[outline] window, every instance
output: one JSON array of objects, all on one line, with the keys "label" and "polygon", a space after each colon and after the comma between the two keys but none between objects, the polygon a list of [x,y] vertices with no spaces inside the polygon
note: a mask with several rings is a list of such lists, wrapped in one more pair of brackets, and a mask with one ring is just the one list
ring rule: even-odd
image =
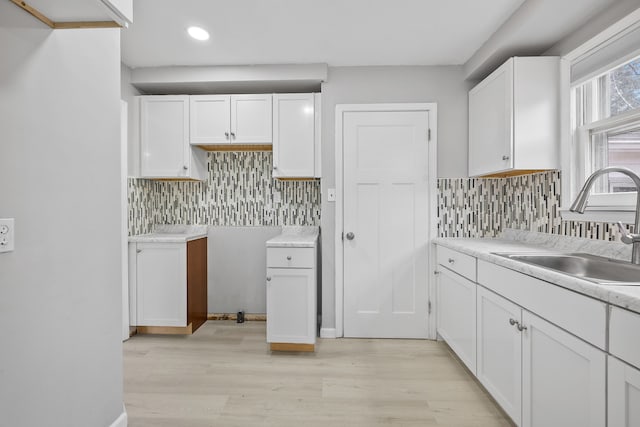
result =
[{"label": "window", "polygon": [[[574,139],[577,150],[576,175],[578,184],[582,183],[593,172],[606,166],[619,166],[628,168],[640,175],[640,57],[622,64],[573,88],[572,94]],[[614,173],[600,177],[591,191],[590,206],[622,207],[635,205],[636,189],[630,178],[622,174]]]}]

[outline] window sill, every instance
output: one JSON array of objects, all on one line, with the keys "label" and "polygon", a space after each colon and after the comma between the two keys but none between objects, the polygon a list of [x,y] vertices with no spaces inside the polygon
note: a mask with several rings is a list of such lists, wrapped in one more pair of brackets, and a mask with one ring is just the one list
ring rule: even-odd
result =
[{"label": "window sill", "polygon": [[635,221],[635,207],[591,207],[586,210],[584,214],[581,214],[564,209],[560,211],[561,219],[565,221],[600,222],[613,223],[620,221],[624,224],[633,224]]}]

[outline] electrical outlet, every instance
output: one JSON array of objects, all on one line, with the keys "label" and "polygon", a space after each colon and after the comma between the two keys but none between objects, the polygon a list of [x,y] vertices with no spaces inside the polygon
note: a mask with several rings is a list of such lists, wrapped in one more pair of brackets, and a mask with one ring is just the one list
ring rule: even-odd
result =
[{"label": "electrical outlet", "polygon": [[14,218],[4,219],[0,218],[0,253],[5,252],[9,252],[14,250]]}]

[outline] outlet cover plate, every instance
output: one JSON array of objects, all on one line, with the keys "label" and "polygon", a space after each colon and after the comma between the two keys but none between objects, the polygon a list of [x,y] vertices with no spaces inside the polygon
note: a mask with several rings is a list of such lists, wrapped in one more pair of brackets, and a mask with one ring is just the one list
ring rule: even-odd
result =
[{"label": "outlet cover plate", "polygon": [[6,252],[10,252],[14,250],[14,224],[15,222],[13,218],[0,218],[0,253]]}]

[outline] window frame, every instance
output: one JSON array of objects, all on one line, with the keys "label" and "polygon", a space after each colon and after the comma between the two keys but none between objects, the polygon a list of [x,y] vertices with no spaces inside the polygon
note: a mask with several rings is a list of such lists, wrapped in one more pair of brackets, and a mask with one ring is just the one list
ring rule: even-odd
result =
[{"label": "window frame", "polygon": [[[568,160],[563,161],[563,174],[568,183],[563,184],[561,216],[563,220],[596,221],[614,221],[633,222],[635,213],[636,199],[640,194],[635,192],[606,193],[592,194],[585,214],[579,214],[567,211],[591,171],[591,145],[592,135],[640,128],[640,109],[625,112],[612,117],[599,118],[608,115],[608,105],[596,101],[608,95],[608,79],[603,77],[619,66],[639,58],[637,54],[632,57],[619,58],[604,72],[585,80],[568,83],[570,122],[570,147]],[[572,61],[567,61],[569,69]]]}]

